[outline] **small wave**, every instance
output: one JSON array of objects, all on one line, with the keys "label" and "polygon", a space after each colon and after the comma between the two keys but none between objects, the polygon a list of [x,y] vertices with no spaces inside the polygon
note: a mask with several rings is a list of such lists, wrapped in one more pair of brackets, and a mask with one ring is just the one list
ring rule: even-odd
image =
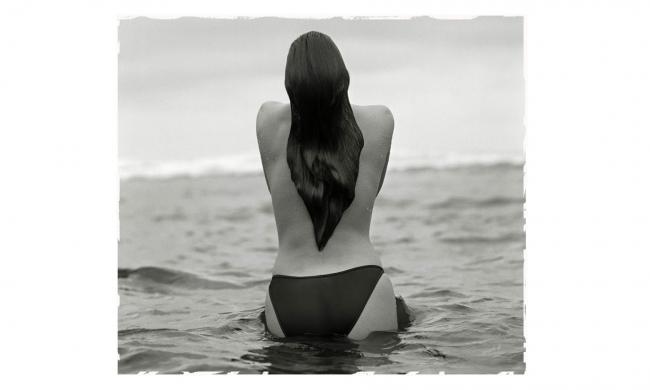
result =
[{"label": "small wave", "polygon": [[198,360],[207,358],[209,356],[186,352],[174,352],[159,350],[144,350],[125,357],[118,361],[118,373],[133,373],[163,364],[174,358],[179,359],[187,359]]},{"label": "small wave", "polygon": [[148,313],[154,316],[165,316],[177,314],[188,314],[192,313],[188,310],[170,310],[166,311],[157,309],[153,309],[148,311]]},{"label": "small wave", "polygon": [[[176,160],[170,161],[148,160],[119,160],[119,175],[121,180],[140,179],[165,179],[179,177],[188,177],[192,178],[208,176],[236,176],[256,174],[261,174],[263,170],[260,156],[258,152],[249,152],[241,154],[191,160]],[[523,153],[475,154],[460,154],[456,153],[442,154],[401,150],[392,150],[388,167],[389,171],[407,171],[431,169],[441,170],[476,167],[495,167],[499,166],[518,167],[523,166],[525,160]]]},{"label": "small wave", "polygon": [[232,289],[244,289],[249,287],[228,282],[211,280],[205,279],[189,273],[156,267],[142,267],[135,269],[118,269],[118,278],[127,278],[136,277],[138,280],[188,289],[209,289],[213,290]]},{"label": "small wave", "polygon": [[439,350],[425,347],[420,351],[418,351],[419,353],[428,357],[432,357],[446,359],[446,355],[440,352]]},{"label": "small wave", "polygon": [[384,267],[384,271],[388,274],[402,274],[406,271],[404,271],[396,267],[390,266],[386,266],[388,267]]},{"label": "small wave", "polygon": [[432,288],[426,288],[425,291],[408,296],[411,298],[467,298],[467,295],[466,295],[446,289]]},{"label": "small wave", "polygon": [[484,236],[468,236],[437,238],[442,242],[454,244],[471,244],[490,243],[509,242],[516,241],[520,241],[525,239],[525,234],[507,234],[503,235],[494,237]]},{"label": "small wave", "polygon": [[437,349],[428,347],[425,345],[416,343],[414,344],[401,344],[399,350],[402,351],[412,351],[419,355],[423,355],[429,357],[441,358],[447,360],[447,355],[442,353]]},{"label": "small wave", "polygon": [[452,304],[447,304],[438,306],[439,308],[443,308],[456,313],[464,313],[476,311],[473,309],[465,305],[458,303],[450,303]]},{"label": "small wave", "polygon": [[231,335],[242,331],[241,327],[236,326],[236,324],[227,324],[217,327],[211,327],[192,329],[189,331],[197,332],[203,336],[212,337],[217,337]]},{"label": "small wave", "polygon": [[491,286],[508,287],[518,287],[523,286],[523,283],[522,282],[510,281],[501,281],[503,282],[497,282],[489,283],[487,284]]},{"label": "small wave", "polygon": [[427,208],[433,209],[456,208],[485,207],[495,207],[513,204],[522,204],[526,201],[523,196],[521,197],[496,197],[484,199],[476,199],[457,197],[452,197],[445,201],[429,204]]},{"label": "small wave", "polygon": [[475,298],[465,303],[471,304],[482,303],[494,301],[494,299],[493,298],[483,297],[475,297]]},{"label": "small wave", "polygon": [[231,271],[220,271],[217,273],[221,276],[226,276],[226,275],[230,276],[247,278],[251,276],[250,273],[246,272],[238,271],[235,270]]},{"label": "small wave", "polygon": [[118,330],[118,337],[122,336],[133,335],[131,334],[151,333],[162,332],[173,331],[177,331],[176,329],[166,328],[134,328],[130,329]]},{"label": "small wave", "polygon": [[503,259],[505,257],[503,256],[498,256],[496,257],[484,258],[480,258],[476,260],[471,262],[470,264],[475,265],[481,265],[483,264],[495,262]]}]

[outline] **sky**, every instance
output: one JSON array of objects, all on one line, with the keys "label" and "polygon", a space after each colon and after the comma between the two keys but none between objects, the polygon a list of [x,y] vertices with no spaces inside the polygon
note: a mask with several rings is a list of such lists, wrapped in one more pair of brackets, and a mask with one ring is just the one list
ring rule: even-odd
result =
[{"label": "sky", "polygon": [[395,119],[393,150],[412,152],[475,154],[523,153],[524,133],[524,48],[523,17],[481,17],[463,20],[437,19],[422,17],[401,20],[256,18],[228,19],[186,17],[175,19],[137,18],[120,20],[118,31],[118,152],[120,160],[157,161],[190,160],[228,156],[257,151],[254,122],[261,103],[271,100],[289,103],[284,84],[284,70],[289,46],[300,34],[313,30],[328,34],[338,46],[350,74],[349,98],[352,104],[363,105],[381,104],[389,107]]}]

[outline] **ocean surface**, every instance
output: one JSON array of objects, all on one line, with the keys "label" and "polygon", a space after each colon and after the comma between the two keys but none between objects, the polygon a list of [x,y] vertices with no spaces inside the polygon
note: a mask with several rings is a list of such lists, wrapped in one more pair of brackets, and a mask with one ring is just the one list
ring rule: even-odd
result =
[{"label": "ocean surface", "polygon": [[277,249],[277,237],[270,198],[263,176],[253,157],[240,157],[238,161],[215,160],[183,164],[121,163],[120,230],[118,269],[118,370],[119,374],[205,372],[236,372],[240,374],[283,373],[358,373],[393,374],[415,372],[422,374],[488,374],[524,372],[524,233],[523,158],[478,157],[431,157],[412,161],[395,154],[376,204],[371,227],[371,239],[398,294],[403,297],[415,316],[410,325],[397,333],[378,333],[355,343],[344,338],[277,338],[266,332],[262,318],[265,295]]}]

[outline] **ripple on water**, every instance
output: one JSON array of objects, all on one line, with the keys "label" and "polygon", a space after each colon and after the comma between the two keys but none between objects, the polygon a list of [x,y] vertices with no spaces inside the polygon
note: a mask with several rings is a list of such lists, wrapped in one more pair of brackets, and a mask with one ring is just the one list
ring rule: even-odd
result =
[{"label": "ripple on water", "polygon": [[465,298],[468,296],[461,293],[446,289],[442,289],[430,287],[419,293],[413,294],[408,297],[411,298]]},{"label": "ripple on water", "polygon": [[174,360],[177,359],[189,359],[194,360],[206,358],[208,356],[204,355],[186,352],[172,352],[156,349],[154,350],[146,350],[134,353],[120,358],[118,366],[118,373],[136,373],[141,370],[148,371],[150,367],[161,367],[160,370],[173,367],[175,365]]}]

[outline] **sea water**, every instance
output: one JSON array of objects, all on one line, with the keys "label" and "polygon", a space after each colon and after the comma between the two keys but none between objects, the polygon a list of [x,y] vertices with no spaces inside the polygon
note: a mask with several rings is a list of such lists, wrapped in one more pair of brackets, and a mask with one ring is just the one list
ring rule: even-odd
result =
[{"label": "sea water", "polygon": [[262,319],[264,301],[278,244],[270,197],[262,174],[257,169],[249,168],[234,172],[212,163],[194,163],[191,169],[157,165],[123,166],[120,202],[120,232],[118,269],[118,372],[126,374],[145,372],[171,373],[237,372],[241,374],[282,373],[344,373],[373,372],[377,374],[410,373],[431,374],[524,372],[524,288],[523,251],[525,247],[523,175],[522,161],[486,159],[476,160],[454,159],[420,166],[412,164],[390,170],[375,205],[370,232],[372,241],[397,292],[413,311],[414,319],[409,327],[396,333],[376,333],[364,341],[319,337],[278,338],[266,332]]}]

